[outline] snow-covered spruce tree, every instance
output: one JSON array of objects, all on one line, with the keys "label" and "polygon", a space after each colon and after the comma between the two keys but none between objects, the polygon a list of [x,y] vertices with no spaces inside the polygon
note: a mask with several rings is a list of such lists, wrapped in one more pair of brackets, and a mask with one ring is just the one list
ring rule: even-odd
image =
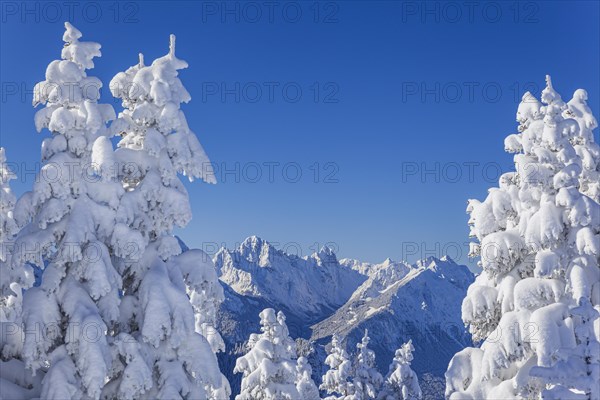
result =
[{"label": "snow-covered spruce tree", "polygon": [[[211,259],[201,250],[191,250],[181,254],[181,247],[172,233],[174,226],[183,227],[192,219],[188,194],[177,174],[184,174],[191,180],[200,178],[210,183],[216,183],[208,159],[198,140],[188,126],[179,104],[190,101],[190,97],[178,77],[178,70],[186,68],[188,64],[175,56],[175,37],[171,35],[170,52],[146,67],[140,54],[140,63],[114,76],[110,86],[113,95],[121,99],[124,109],[111,127],[112,133],[121,136],[114,158],[98,157],[101,168],[117,165],[116,173],[125,190],[119,206],[112,242],[117,260],[116,265],[124,281],[120,313],[118,345],[113,354],[113,366],[104,393],[105,397],[192,399],[207,398],[220,400],[229,396],[229,384],[220,372],[214,352],[223,348],[223,341],[214,328],[215,313],[223,294]],[[141,356],[131,352],[133,342],[140,343]]]},{"label": "snow-covered spruce tree", "polygon": [[383,382],[382,376],[375,367],[375,353],[368,346],[370,339],[366,328],[365,333],[361,341],[357,345],[358,352],[353,374],[354,393],[352,397],[353,400],[364,400],[375,399]]},{"label": "snow-covered spruce tree", "polygon": [[292,400],[303,399],[296,388],[297,376],[295,357],[295,346],[291,346],[294,342],[287,334],[287,327],[280,322],[285,320],[281,311],[278,316],[273,309],[267,308],[260,313],[261,334],[252,334],[248,343],[248,353],[238,359],[233,373],[242,373],[241,391],[235,400]]},{"label": "snow-covered spruce tree", "polygon": [[[34,115],[37,130],[48,129],[52,136],[43,140],[42,159],[44,164],[31,192],[24,194],[16,204],[14,217],[21,229],[16,239],[11,261],[12,269],[26,268],[28,262],[44,270],[40,286],[27,290],[23,296],[22,320],[25,328],[22,356],[28,368],[46,370],[41,395],[43,399],[99,398],[111,361],[107,332],[117,320],[121,279],[113,267],[108,247],[122,190],[119,184],[100,180],[90,167],[91,151],[94,142],[107,133],[106,123],[115,117],[112,106],[97,103],[102,82],[85,71],[94,67],[93,58],[100,55],[100,45],[92,42],[80,42],[81,32],[66,22],[62,59],[51,62],[46,69],[46,79],[35,86],[33,103],[46,105]],[[29,278],[22,287],[32,285]]]},{"label": "snow-covered spruce tree", "polygon": [[319,388],[330,395],[324,400],[338,400],[351,399],[351,396],[354,392],[354,387],[350,380],[352,370],[352,366],[347,353],[343,346],[342,342],[338,335],[334,334],[332,338],[331,347],[328,355],[325,360],[325,364],[330,368],[322,378],[322,383]]},{"label": "snow-covered spruce tree", "polygon": [[480,266],[484,269],[469,289],[462,307],[463,321],[468,324],[475,340],[483,342],[480,348],[467,348],[454,356],[446,374],[446,394],[450,399],[525,398],[599,399],[599,345],[600,273],[598,261],[600,254],[600,148],[594,141],[592,131],[598,125],[586,103],[587,93],[579,88],[568,103],[564,103],[547,76],[547,85],[542,94],[540,103],[529,93],[525,94],[517,112],[520,133],[508,136],[505,141],[506,150],[513,153],[516,171],[501,175],[498,188],[491,189],[485,201],[470,200],[467,210],[470,214],[471,235],[478,240],[472,244],[472,256],[481,256]]},{"label": "snow-covered spruce tree", "polygon": [[411,368],[411,363],[413,359],[413,354],[414,348],[410,339],[408,342],[403,344],[395,353],[395,357],[390,365],[388,374],[385,379],[384,388],[381,393],[379,399],[384,400],[419,400],[423,397],[416,373]]}]

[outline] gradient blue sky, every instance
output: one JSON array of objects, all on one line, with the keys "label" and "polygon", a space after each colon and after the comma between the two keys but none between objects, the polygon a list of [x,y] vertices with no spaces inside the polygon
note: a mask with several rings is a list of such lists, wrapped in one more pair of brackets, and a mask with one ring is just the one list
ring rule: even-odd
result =
[{"label": "gradient blue sky", "polygon": [[[387,258],[412,260],[446,251],[466,264],[467,220],[465,206],[468,198],[483,198],[499,171],[510,171],[512,158],[503,151],[503,137],[516,131],[515,111],[524,89],[538,94],[547,73],[552,75],[555,87],[567,100],[576,88],[587,88],[591,109],[600,116],[600,25],[598,1],[492,2],[432,2],[392,1],[294,2],[75,2],[71,10],[60,2],[2,2],[0,48],[2,93],[0,123],[1,141],[10,160],[32,169],[39,160],[42,136],[35,133],[30,91],[43,77],[47,64],[60,56],[64,20],[69,19],[89,40],[101,43],[103,55],[92,72],[108,86],[111,76],[137,62],[137,52],[144,52],[147,62],[168,52],[168,33],[177,34],[177,54],[191,65],[180,75],[193,100],[183,107],[189,122],[219,170],[239,167],[240,175],[218,173],[219,185],[211,186],[198,182],[188,185],[195,219],[180,234],[189,245],[210,251],[222,244],[231,247],[253,233],[303,256],[313,251],[316,244],[332,243],[339,256],[377,262]],[[32,186],[32,175],[13,184],[18,195]],[[102,99],[121,109],[105,86]],[[414,168],[438,171],[439,179],[433,173],[408,175]],[[257,165],[261,167],[262,177],[256,179]],[[303,176],[294,182],[298,166]],[[270,183],[269,162],[274,173]],[[303,95],[296,102],[298,87]]]}]

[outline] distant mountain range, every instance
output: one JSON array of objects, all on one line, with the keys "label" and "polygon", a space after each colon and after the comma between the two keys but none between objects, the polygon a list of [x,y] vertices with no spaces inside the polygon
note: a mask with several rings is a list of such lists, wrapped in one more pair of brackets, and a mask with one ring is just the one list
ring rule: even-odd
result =
[{"label": "distant mountain range", "polygon": [[380,264],[371,264],[349,259],[338,260],[334,252],[326,247],[308,257],[298,257],[279,250],[266,241],[254,236],[246,239],[236,250],[222,248],[216,253],[213,260],[225,292],[225,301],[221,306],[218,327],[227,345],[227,353],[220,355],[221,368],[231,382],[234,393],[238,393],[241,376],[232,373],[235,360],[244,350],[244,344],[251,333],[259,332],[259,312],[268,306],[285,312],[291,336],[314,342],[315,352],[309,359],[313,365],[313,376],[319,384],[323,369],[322,362],[326,354],[324,346],[330,342],[333,332],[344,336],[348,352],[352,355],[366,328],[368,329],[380,372],[385,374],[396,349],[405,341],[412,338],[415,349],[413,368],[422,377],[429,380],[429,385],[436,388],[429,391],[424,388],[429,398],[442,398],[440,381],[451,357],[458,351],[472,343],[460,317],[461,303],[474,276],[467,267],[456,263],[448,257],[436,258],[430,257],[413,265],[388,259]]}]

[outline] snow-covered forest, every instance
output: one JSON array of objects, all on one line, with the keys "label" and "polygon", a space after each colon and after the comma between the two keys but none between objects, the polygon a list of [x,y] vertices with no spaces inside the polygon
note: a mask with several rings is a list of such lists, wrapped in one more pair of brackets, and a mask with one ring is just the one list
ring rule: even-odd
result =
[{"label": "snow-covered forest", "polygon": [[[289,254],[253,235],[235,249],[222,248],[212,256],[199,249],[190,249],[173,231],[193,224],[192,201],[183,180],[218,184],[209,158],[180,106],[192,100],[179,75],[189,64],[179,57],[174,34],[160,44],[167,54],[152,61],[132,53],[134,64],[104,83],[94,75],[94,60],[101,55],[100,44],[83,39],[82,32],[67,21],[62,41],[56,40],[56,57],[34,89],[35,127],[41,134],[41,164],[34,185],[18,197],[12,191],[11,149],[0,148],[0,399],[51,399],[315,400],[526,399],[600,400],[600,147],[593,137],[598,124],[587,103],[588,93],[580,88],[564,101],[548,75],[540,99],[526,91],[516,111],[516,131],[504,140],[504,149],[514,155],[514,170],[503,174],[484,200],[468,199],[470,253],[481,269],[477,275],[448,257],[429,257],[413,264],[387,259],[379,265],[339,257],[327,246],[306,257]],[[106,86],[121,107],[100,102],[100,88]]]}]

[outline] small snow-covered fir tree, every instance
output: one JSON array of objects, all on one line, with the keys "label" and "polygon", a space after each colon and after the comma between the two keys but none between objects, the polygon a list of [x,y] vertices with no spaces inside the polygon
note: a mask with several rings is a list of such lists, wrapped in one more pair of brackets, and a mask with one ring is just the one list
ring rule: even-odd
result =
[{"label": "small snow-covered fir tree", "polygon": [[379,389],[383,382],[383,378],[375,367],[375,353],[368,346],[370,339],[366,328],[364,335],[361,341],[357,345],[358,352],[356,360],[356,364],[354,369],[353,378],[354,389],[353,400],[361,400],[374,399],[378,396]]},{"label": "small snow-covered fir tree", "polygon": [[189,280],[196,283],[193,285],[186,285],[187,291],[194,309],[195,317],[195,330],[206,338],[215,353],[225,350],[225,344],[220,334],[216,328],[217,314],[220,304],[225,300],[223,287],[220,285],[215,267],[209,256],[205,253],[197,249],[193,249],[185,252],[177,257],[177,262],[180,267],[185,263],[190,264],[182,270],[193,272],[192,273],[197,275]]},{"label": "small snow-covered fir tree", "polygon": [[386,377],[384,387],[379,398],[382,400],[421,400],[422,394],[417,375],[411,368],[411,363],[413,359],[413,354],[414,348],[410,339],[408,342],[403,344],[400,349],[396,350],[394,359],[390,365],[388,374]]},{"label": "small snow-covered fir tree", "polygon": [[354,386],[350,381],[352,370],[352,366],[347,353],[343,346],[340,337],[335,333],[332,338],[331,347],[328,355],[325,360],[325,364],[330,368],[322,378],[322,383],[319,388],[329,394],[326,400],[343,400],[349,398],[354,392]]},{"label": "small snow-covered fir tree", "polygon": [[[13,240],[18,228],[13,216],[16,199],[10,187],[10,181],[16,179],[16,177],[7,164],[6,160],[5,149],[0,147],[0,307],[0,323],[5,322],[14,322],[20,314],[21,310],[21,289],[20,284],[27,282],[26,271],[22,268],[14,268],[9,261],[10,254]],[[0,346],[0,352],[2,352],[4,346]],[[5,339],[3,334],[1,340]]]},{"label": "small snow-covered fir tree", "polygon": [[[34,117],[37,130],[48,129],[52,136],[43,140],[42,159],[44,164],[31,192],[24,194],[17,203],[14,214],[18,225],[22,227],[17,237],[11,259],[12,269],[25,268],[30,262],[43,270],[41,285],[24,292],[22,319],[25,329],[22,357],[31,371],[46,370],[41,395],[43,399],[99,398],[111,362],[108,333],[118,319],[119,293],[122,279],[112,265],[108,246],[122,189],[119,184],[101,180],[91,167],[91,151],[95,141],[107,134],[106,123],[115,117],[112,107],[98,103],[101,82],[97,78],[87,75],[86,70],[94,67],[93,58],[100,56],[100,45],[92,42],[80,42],[81,32],[66,22],[62,59],[51,62],[46,70],[46,79],[34,86],[34,106],[45,105]],[[23,286],[27,287],[33,282],[30,278]]]},{"label": "small snow-covered fir tree", "polygon": [[20,355],[22,344],[21,314],[22,296],[21,284],[27,281],[26,277],[27,273],[24,268],[13,268],[9,259],[12,251],[12,247],[18,228],[13,216],[14,207],[16,202],[16,198],[13,193],[9,182],[17,178],[7,164],[5,149],[0,147],[0,330],[0,355],[4,360]]},{"label": "small snow-covered fir tree", "polygon": [[309,357],[313,356],[315,351],[313,342],[303,338],[296,338],[295,342],[296,356],[298,357],[296,369],[297,375],[296,387],[302,399],[319,399],[319,390],[312,377],[312,367],[309,360]]},{"label": "small snow-covered fir tree", "polygon": [[32,272],[29,267],[11,265],[10,259],[13,248],[14,236],[17,232],[18,228],[13,216],[13,212],[16,201],[9,182],[17,177],[10,169],[6,161],[5,149],[0,147],[0,397],[8,399],[25,399],[36,398],[40,396],[42,373],[38,373],[36,377],[32,376],[31,371],[27,370],[22,359],[22,340],[23,336],[22,325],[22,285],[26,285],[31,280],[27,276]]},{"label": "small snow-covered fir tree", "polygon": [[0,356],[5,359],[19,355],[21,348],[21,336],[20,321],[22,297],[22,291],[19,282],[25,282],[24,276],[26,271],[22,268],[12,268],[9,258],[12,250],[11,248],[18,229],[12,214],[17,199],[11,191],[10,181],[17,178],[6,163],[5,149],[0,146],[0,329]]},{"label": "small snow-covered fir tree", "polygon": [[287,326],[285,314],[280,310],[277,314],[277,321],[281,327],[282,344],[293,358],[297,357],[298,350],[296,345],[296,341],[290,337],[289,330]]},{"label": "small snow-covered fir tree", "polygon": [[[0,192],[3,196],[0,196],[0,215],[2,218],[0,221],[0,240],[3,243],[7,243],[16,233],[18,228],[14,220],[13,212],[16,201],[16,197],[12,192],[10,181],[17,178],[8,165],[4,147],[0,147]],[[6,261],[5,248],[0,255],[0,260]]]},{"label": "small snow-covered fir tree", "polygon": [[[222,399],[230,395],[229,383],[220,372],[214,352],[224,348],[223,340],[214,328],[216,309],[224,297],[213,264],[208,255],[198,249],[181,253],[181,247],[172,233],[174,227],[183,227],[192,219],[188,194],[177,174],[185,175],[191,180],[199,178],[211,183],[216,182],[207,157],[197,138],[188,126],[179,104],[190,101],[190,96],[178,78],[178,71],[187,67],[187,63],[175,57],[175,38],[172,34],[169,54],[146,66],[141,55],[139,63],[114,77],[110,85],[113,95],[121,99],[125,109],[111,126],[112,133],[121,137],[113,159],[99,157],[100,170],[116,165],[116,174],[125,191],[118,209],[112,243],[124,284],[120,318],[120,329],[124,337],[113,357],[114,366],[105,392],[105,396],[193,399],[201,398]],[[131,357],[127,340],[132,338],[140,344],[142,356]],[[152,372],[148,383],[146,374],[140,374],[136,362]]]},{"label": "small snow-covered fir tree", "polygon": [[242,373],[241,391],[235,400],[291,400],[304,399],[300,394],[296,386],[298,381],[297,372],[297,365],[295,361],[295,346],[290,345],[295,342],[288,335],[284,316],[280,311],[276,316],[274,309],[267,308],[260,313],[261,334],[255,334],[251,335],[248,345],[249,352],[237,359],[233,373]]},{"label": "small snow-covered fir tree", "polygon": [[500,178],[499,187],[491,189],[485,201],[470,200],[467,210],[470,214],[471,235],[478,240],[470,246],[472,256],[481,256],[480,264],[483,270],[470,287],[462,307],[463,321],[468,324],[475,340],[483,342],[480,348],[467,348],[454,356],[446,374],[446,395],[451,399],[514,398],[596,399],[600,398],[599,385],[600,332],[598,314],[600,307],[600,271],[598,262],[600,255],[600,149],[591,131],[598,125],[586,103],[587,93],[581,89],[575,91],[573,98],[566,104],[554,89],[549,76],[542,94],[542,104],[529,93],[525,94],[517,112],[520,133],[507,136],[505,149],[514,154],[516,172],[504,173]]},{"label": "small snow-covered fir tree", "polygon": [[315,399],[315,400],[320,399],[319,391],[315,383],[312,379],[312,369],[305,356],[300,356],[297,360],[296,372],[297,374],[296,387],[299,393],[300,399],[310,400]]}]

